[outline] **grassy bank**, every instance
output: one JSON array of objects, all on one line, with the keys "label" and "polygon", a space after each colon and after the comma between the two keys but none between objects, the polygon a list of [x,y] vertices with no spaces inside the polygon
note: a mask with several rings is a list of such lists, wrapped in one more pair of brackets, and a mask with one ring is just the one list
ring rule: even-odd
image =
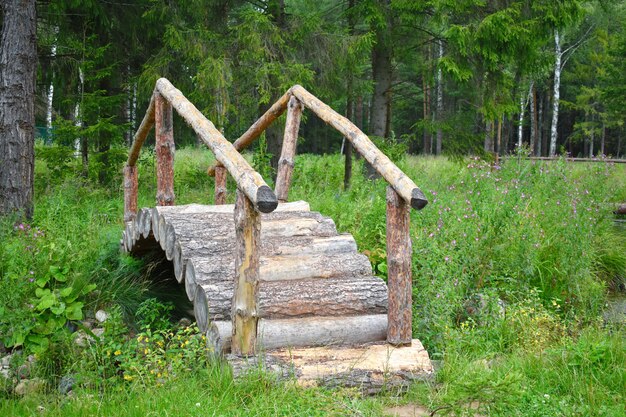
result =
[{"label": "grassy bank", "polygon": [[[406,157],[397,163],[425,191],[430,203],[423,211],[410,213],[413,240],[414,330],[441,368],[433,382],[416,384],[406,395],[359,399],[350,392],[300,389],[259,374],[237,382],[217,363],[205,360],[200,341],[191,331],[149,321],[150,314],[135,315],[161,288],[147,277],[154,266],[118,254],[122,223],[121,177],[115,175],[110,185],[97,185],[93,179],[82,179],[72,161],[58,169],[52,158],[39,158],[36,165],[36,208],[32,224],[19,224],[9,219],[2,222],[0,258],[0,334],[5,344],[24,344],[40,358],[31,373],[49,382],[39,393],[18,398],[7,383],[2,384],[0,415],[113,415],[123,409],[135,415],[380,415],[385,405],[415,401],[439,415],[548,416],[622,416],[626,411],[626,349],[623,329],[605,325],[601,317],[609,290],[623,288],[626,275],[626,240],[612,222],[612,203],[626,200],[626,174],[623,167],[604,164],[542,163],[511,159],[496,167],[474,158],[455,163],[444,159]],[[357,174],[349,191],[342,191],[343,164],[339,156],[301,156],[297,158],[290,200],[307,199],[313,209],[334,219],[340,231],[352,233],[380,276],[386,276],[384,181],[366,182]],[[178,204],[212,201],[212,181],[204,172],[211,159],[208,151],[185,149],[177,151],[175,186]],[[115,312],[103,343],[78,350],[71,340],[72,323],[101,309]],[[154,156],[147,152],[140,157],[140,206],[154,205]],[[56,392],[61,378],[69,374],[77,381],[71,397]],[[47,291],[67,294],[62,313],[59,304],[46,303]],[[178,349],[173,342],[177,336],[187,337],[193,348]],[[193,352],[193,366],[183,356]]]}]

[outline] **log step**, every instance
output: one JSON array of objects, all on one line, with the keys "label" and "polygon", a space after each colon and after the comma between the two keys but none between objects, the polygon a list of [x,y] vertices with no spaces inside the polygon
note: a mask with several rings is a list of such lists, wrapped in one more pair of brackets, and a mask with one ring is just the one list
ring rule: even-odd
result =
[{"label": "log step", "polygon": [[[381,278],[371,277],[342,277],[322,280],[315,279],[281,282],[260,282],[257,306],[257,316],[263,318],[281,318],[306,317],[318,315],[337,316],[346,316],[364,314],[387,314],[387,287]],[[193,294],[194,312],[199,327],[202,332],[207,330],[209,322],[217,320],[230,320],[234,284],[230,279],[220,282],[198,283]]]},{"label": "log step", "polygon": [[357,346],[303,347],[282,348],[265,352],[260,358],[244,358],[226,354],[227,360],[236,378],[251,372],[256,372],[260,369],[273,374],[280,378],[295,379],[300,386],[322,386],[332,388],[339,386],[358,389],[362,394],[371,395],[384,390],[407,390],[414,381],[431,381],[434,376],[434,368],[427,352],[419,340],[413,339],[410,346],[395,347],[383,342],[369,343]]},{"label": "log step", "polygon": [[[290,348],[310,346],[339,346],[354,345],[385,340],[387,327],[387,315],[383,314],[346,317],[312,317],[292,319],[260,319],[258,323],[258,350],[263,351],[281,348]],[[225,353],[230,352],[232,333],[232,321],[215,321],[210,324],[207,334],[208,345],[217,353]]]}]

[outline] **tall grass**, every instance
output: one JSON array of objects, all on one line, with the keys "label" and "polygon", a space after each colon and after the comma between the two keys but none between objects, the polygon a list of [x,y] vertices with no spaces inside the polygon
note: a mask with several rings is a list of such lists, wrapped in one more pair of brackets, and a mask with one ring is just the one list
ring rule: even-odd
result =
[{"label": "tall grass", "polygon": [[[623,167],[606,164],[541,163],[511,158],[497,167],[476,159],[454,162],[440,158],[406,157],[398,164],[424,191],[431,203],[421,212],[412,211],[414,335],[422,340],[433,358],[445,361],[435,383],[415,386],[406,400],[417,399],[439,414],[460,415],[478,412],[488,415],[621,415],[625,379],[623,330],[598,326],[607,291],[623,283],[626,272],[626,245],[623,232],[612,226],[612,203],[626,200],[626,176]],[[119,253],[123,204],[119,172],[112,185],[101,186],[80,177],[80,167],[72,161],[55,171],[39,158],[36,165],[36,200],[34,220],[22,228],[8,218],[0,226],[0,300],[5,312],[0,332],[5,334],[32,316],[32,279],[48,272],[50,266],[68,267],[69,282],[81,285],[94,282],[98,287],[86,300],[85,312],[92,315],[97,308],[119,306],[130,318],[141,302],[150,296],[152,283],[145,274],[145,264]],[[86,386],[72,399],[60,399],[54,395],[2,402],[1,415],[30,415],[42,403],[45,415],[108,415],[130,404],[128,415],[146,415],[158,407],[157,415],[195,413],[233,415],[313,415],[380,414],[382,403],[399,401],[391,398],[356,402],[347,395],[286,387],[261,375],[239,382],[214,363],[161,387],[121,381],[95,392]],[[360,249],[368,255],[376,272],[385,278],[385,181],[365,181],[358,161],[350,190],[343,190],[343,158],[337,155],[317,156],[298,155],[289,200],[307,200],[313,209],[333,218],[339,231],[353,233]],[[176,151],[175,191],[178,204],[213,202],[213,180],[206,176],[206,169],[213,159],[208,151],[190,148]],[[153,152],[145,151],[139,159],[140,206],[154,206],[155,172]],[[229,180],[229,202],[234,200],[234,184]],[[62,360],[69,367],[71,356]]]}]

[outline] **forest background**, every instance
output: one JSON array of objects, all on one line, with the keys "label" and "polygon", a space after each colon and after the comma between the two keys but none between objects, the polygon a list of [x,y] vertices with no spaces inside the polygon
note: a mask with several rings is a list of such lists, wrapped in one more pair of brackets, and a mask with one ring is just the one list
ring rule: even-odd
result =
[{"label": "forest background", "polygon": [[[531,154],[547,156],[566,152],[574,156],[623,155],[626,40],[626,1],[411,1],[365,0],[361,1],[207,0],[177,1],[145,0],[126,1],[58,0],[38,3],[38,31],[37,120],[38,132],[46,141],[77,148],[83,156],[84,172],[90,163],[102,183],[111,179],[109,166],[125,156],[118,148],[128,145],[144,113],[156,79],[166,76],[229,138],[234,139],[292,85],[298,83],[347,116],[369,135],[405,145],[411,153],[440,154],[496,152],[502,155],[523,144]],[[328,153],[340,151],[342,140],[313,115],[303,122],[299,152]],[[280,122],[266,132],[267,150],[275,167],[282,140]],[[177,147],[197,141],[182,123],[175,123]]]}]

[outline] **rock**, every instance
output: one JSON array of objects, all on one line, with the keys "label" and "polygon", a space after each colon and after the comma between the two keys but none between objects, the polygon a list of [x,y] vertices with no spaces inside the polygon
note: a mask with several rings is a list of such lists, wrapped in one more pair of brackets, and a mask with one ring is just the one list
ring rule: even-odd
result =
[{"label": "rock", "polygon": [[[74,339],[75,344],[80,347],[85,347],[89,344],[95,341],[92,336],[87,334],[83,331],[78,331]],[[106,329],[100,328],[91,329],[91,333],[98,338],[102,338],[102,337]]]},{"label": "rock", "polygon": [[183,317],[178,322],[178,327],[185,328],[190,326],[191,325],[191,321],[189,318]]},{"label": "rock", "polygon": [[45,385],[45,383],[42,379],[37,378],[33,379],[27,379],[23,380],[16,386],[14,391],[16,395],[23,396],[30,395],[42,391]]},{"label": "rock", "polygon": [[7,379],[11,377],[11,361],[13,357],[13,355],[9,354],[1,358],[0,363],[0,375]]},{"label": "rock", "polygon": [[58,392],[63,395],[67,394],[72,391],[73,388],[76,382],[74,376],[70,375],[67,375],[62,377],[59,383],[58,388]]},{"label": "rock", "polygon": [[88,329],[92,329],[94,325],[93,321],[89,320],[86,320],[81,323],[83,327]]},{"label": "rock", "polygon": [[5,356],[1,358],[1,364],[2,368],[9,368],[10,366],[11,361],[14,355],[10,354]]},{"label": "rock", "polygon": [[22,380],[27,379],[29,378],[31,371],[30,367],[30,363],[27,362],[18,367],[17,371],[17,375],[18,379]]},{"label": "rock", "polygon": [[95,315],[96,320],[100,323],[104,323],[109,317],[109,314],[107,313],[103,310],[98,310]]}]

